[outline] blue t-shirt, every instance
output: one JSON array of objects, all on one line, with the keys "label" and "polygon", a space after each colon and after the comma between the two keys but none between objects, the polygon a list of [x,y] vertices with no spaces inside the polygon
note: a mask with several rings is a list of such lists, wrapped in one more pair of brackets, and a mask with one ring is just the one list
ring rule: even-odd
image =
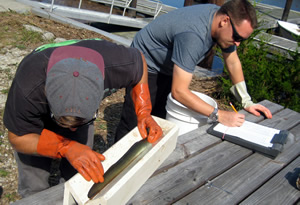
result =
[{"label": "blue t-shirt", "polygon": [[183,69],[188,72],[193,73],[195,66],[203,60],[205,56],[215,43],[211,36],[211,26],[214,14],[220,7],[213,4],[203,4],[201,5],[190,6],[174,10],[166,14],[160,16],[138,32],[134,38],[131,46],[137,48],[142,51],[145,56],[148,66],[148,71],[151,73],[156,73],[160,72],[167,75],[172,75],[174,63]]}]

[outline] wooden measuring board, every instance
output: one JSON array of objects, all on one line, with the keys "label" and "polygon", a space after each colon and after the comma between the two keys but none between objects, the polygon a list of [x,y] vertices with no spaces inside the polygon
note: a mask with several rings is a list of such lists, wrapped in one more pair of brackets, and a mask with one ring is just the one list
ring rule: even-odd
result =
[{"label": "wooden measuring board", "polygon": [[[107,185],[94,199],[90,200],[87,195],[94,183],[92,181],[88,182],[78,173],[65,183],[64,196],[63,205],[70,205],[76,203],[80,205],[106,205],[125,204],[138,190],[163,162],[172,152],[175,149],[178,135],[178,127],[173,123],[157,117],[153,117],[155,120],[161,127],[163,131],[163,136],[144,157],[134,164],[129,166]],[[106,160],[102,162],[103,167],[105,171],[122,157],[133,144],[141,140],[142,138],[139,133],[137,126],[130,132],[110,148],[103,154],[105,156]]]}]

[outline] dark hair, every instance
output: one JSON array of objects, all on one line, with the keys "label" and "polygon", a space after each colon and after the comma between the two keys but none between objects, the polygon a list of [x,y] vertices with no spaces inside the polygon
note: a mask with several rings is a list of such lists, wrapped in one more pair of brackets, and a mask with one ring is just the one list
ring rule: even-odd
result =
[{"label": "dark hair", "polygon": [[245,0],[231,0],[222,5],[220,9],[218,10],[217,15],[224,14],[225,14],[229,15],[232,21],[238,25],[244,20],[247,20],[251,22],[251,26],[253,29],[257,28],[257,20],[255,8],[253,6],[249,1]]},{"label": "dark hair", "polygon": [[72,116],[62,116],[57,119],[56,120],[57,123],[61,126],[66,128],[73,127],[77,127],[81,125],[83,123],[85,119],[83,118]]}]

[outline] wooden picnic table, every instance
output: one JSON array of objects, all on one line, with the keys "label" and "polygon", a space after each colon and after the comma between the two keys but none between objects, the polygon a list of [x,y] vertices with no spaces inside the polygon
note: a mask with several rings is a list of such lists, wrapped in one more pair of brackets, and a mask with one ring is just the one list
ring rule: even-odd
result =
[{"label": "wooden picnic table", "polygon": [[127,204],[161,204],[230,204],[293,204],[300,199],[300,192],[296,187],[296,179],[300,172],[300,114],[296,112],[266,100],[260,103],[270,109],[273,115],[273,119],[265,119],[262,117],[256,117],[244,111],[239,112],[246,115],[246,120],[277,129],[289,131],[288,140],[284,147],[282,152],[274,160],[259,153],[254,153],[250,150],[226,141],[206,133],[210,125],[206,125],[183,135],[179,136],[176,149],[153,175],[139,190],[131,199]]},{"label": "wooden picnic table", "polygon": [[[243,110],[238,112],[246,114],[246,120],[277,129],[289,131],[288,139],[281,153],[274,159],[272,159],[261,154],[235,144],[220,139],[205,132],[211,125],[206,125],[178,137],[177,146],[173,152],[130,200],[127,204],[133,205],[148,204],[158,205],[169,204],[241,204],[295,204],[300,201],[300,192],[296,187],[296,180],[300,172],[300,114],[275,103],[266,100],[259,103],[270,109],[273,115],[273,119],[266,119],[252,115]],[[63,185],[58,185],[49,189],[13,203],[16,204],[57,204],[62,204],[63,198]]]}]

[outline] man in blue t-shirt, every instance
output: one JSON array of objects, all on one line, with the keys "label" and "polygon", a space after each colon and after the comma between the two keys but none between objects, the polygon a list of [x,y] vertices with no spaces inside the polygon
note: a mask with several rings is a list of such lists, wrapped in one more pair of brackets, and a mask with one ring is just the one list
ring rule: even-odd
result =
[{"label": "man in blue t-shirt", "polygon": [[[202,61],[206,55],[215,44],[219,45],[223,52],[223,57],[231,78],[233,84],[231,91],[242,104],[245,110],[258,116],[262,111],[268,119],[272,117],[271,112],[263,106],[252,102],[247,90],[240,61],[237,54],[236,47],[239,46],[241,41],[248,38],[257,26],[257,21],[255,9],[247,0],[233,0],[226,3],[221,7],[211,4],[205,4],[181,8],[168,13],[159,17],[137,33],[131,46],[137,48],[144,54],[148,67],[148,79],[151,99],[153,108],[151,114],[164,118],[166,114],[165,106],[166,106],[167,95],[171,92],[174,99],[175,99],[187,107],[203,115],[207,116],[213,121],[217,121],[228,126],[241,126],[245,120],[245,116],[242,114],[216,109],[202,100],[190,91],[189,87],[193,74],[196,65]],[[129,97],[130,92],[130,88],[128,88],[121,120],[117,132],[116,139],[118,139],[132,129],[136,123],[133,115],[134,111],[133,106]]]}]

